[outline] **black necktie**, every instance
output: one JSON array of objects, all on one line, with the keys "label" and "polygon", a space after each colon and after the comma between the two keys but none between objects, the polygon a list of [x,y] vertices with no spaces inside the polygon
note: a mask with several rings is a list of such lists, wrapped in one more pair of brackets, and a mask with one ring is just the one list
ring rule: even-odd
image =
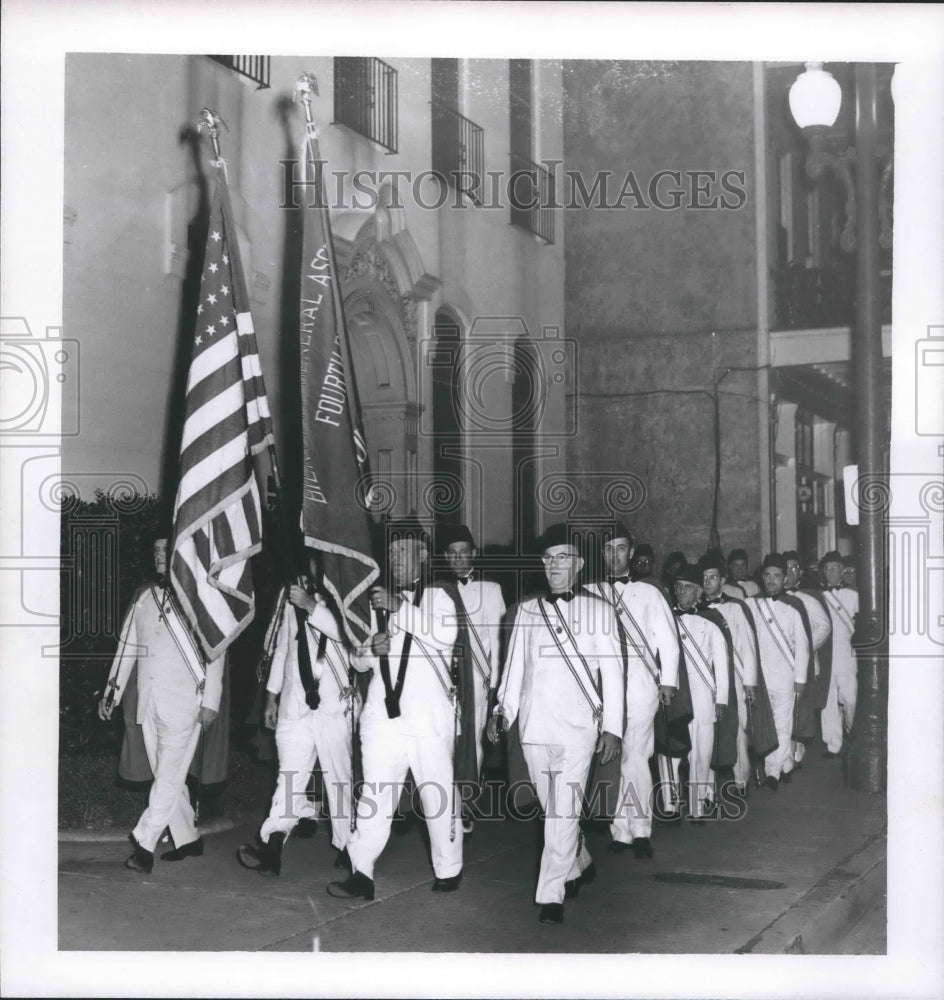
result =
[{"label": "black necktie", "polygon": [[299,672],[305,694],[306,704],[313,710],[318,708],[320,701],[319,686],[313,675],[306,632],[307,628],[307,615],[304,609],[296,607],[295,612],[298,629],[296,637]]},{"label": "black necktie", "polygon": [[474,573],[470,573],[467,577],[456,577],[456,581],[460,586],[464,586],[472,581]]},{"label": "black necktie", "polygon": [[612,584],[617,583],[628,584],[630,581],[630,577],[627,575],[620,576],[614,576],[608,577],[608,582]]},{"label": "black necktie", "polygon": [[572,590],[559,593],[551,593],[547,595],[546,599],[549,603],[554,604],[558,601],[563,601],[568,604],[575,596]]}]

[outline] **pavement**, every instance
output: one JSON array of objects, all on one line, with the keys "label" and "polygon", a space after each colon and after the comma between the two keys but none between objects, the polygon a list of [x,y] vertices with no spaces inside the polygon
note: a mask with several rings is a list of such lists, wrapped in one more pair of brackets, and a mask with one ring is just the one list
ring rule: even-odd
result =
[{"label": "pavement", "polygon": [[325,893],[326,882],[338,877],[324,822],[312,840],[290,839],[284,850],[282,876],[265,878],[236,864],[236,847],[254,838],[255,827],[218,822],[204,830],[205,856],[171,864],[157,859],[151,876],[142,877],[123,867],[130,848],[112,830],[96,840],[59,840],[59,949],[102,951],[393,952],[651,954],[880,954],[884,952],[886,865],[886,797],[844,789],[840,759],[822,759],[822,744],[813,744],[793,781],[776,792],[752,788],[742,819],[654,826],[651,861],[607,852],[607,827],[594,823],[587,834],[599,877],[567,903],[563,925],[539,924],[533,898],[539,853],[540,824],[535,820],[479,821],[465,845],[463,880],[457,893],[431,893],[433,878],[421,824],[392,837],[375,870],[377,896],[373,902],[336,900]]}]

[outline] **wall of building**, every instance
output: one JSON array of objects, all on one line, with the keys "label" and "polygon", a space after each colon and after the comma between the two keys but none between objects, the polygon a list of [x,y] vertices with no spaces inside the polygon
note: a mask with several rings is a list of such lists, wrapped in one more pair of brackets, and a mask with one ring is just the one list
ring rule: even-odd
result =
[{"label": "wall of building", "polygon": [[[220,113],[229,128],[221,133],[264,373],[280,439],[293,418],[284,381],[295,376],[284,360],[288,307],[283,305],[288,217],[284,204],[284,170],[278,163],[301,148],[302,108],[279,111],[301,71],[313,71],[320,85],[312,110],[321,127],[321,151],[330,171],[340,171],[343,206],[331,209],[343,267],[372,239],[379,249],[380,270],[361,269],[356,279],[380,296],[397,247],[408,246],[423,277],[413,319],[415,339],[399,362],[413,369],[414,407],[428,405],[423,347],[437,309],[448,305],[464,318],[466,335],[478,320],[489,336],[510,343],[522,327],[539,340],[544,326],[563,327],[563,255],[560,242],[550,246],[511,224],[505,198],[494,209],[455,203],[452,193],[442,208],[426,208],[412,197],[412,178],[431,168],[429,59],[390,59],[399,74],[399,147],[395,154],[333,122],[333,59],[276,56],[271,62],[271,88],[261,90],[205,57],[168,56],[70,55],[66,67],[64,336],[79,340],[81,351],[81,434],[63,441],[63,470],[85,496],[131,474],[151,492],[173,492],[164,469],[179,397],[177,338],[186,263],[187,225],[197,207],[197,168],[179,133],[207,106]],[[477,443],[472,433],[468,452],[482,468],[466,513],[480,523],[482,543],[510,543],[514,524],[511,451],[507,441],[493,437]],[[463,67],[465,114],[485,129],[486,169],[507,172],[509,160],[507,62],[470,60]],[[382,232],[376,202],[361,194],[361,207],[353,206],[351,181],[356,171],[411,171],[400,183],[402,206],[395,218],[396,234]],[[545,155],[561,156],[560,68],[549,62],[540,71],[540,133]],[[485,401],[491,415],[511,417],[510,373],[489,380]],[[565,409],[564,386],[550,382],[542,418],[552,437]],[[417,461],[421,488],[431,475],[430,445],[419,437]],[[440,182],[427,176],[417,189],[426,205],[435,202]],[[200,170],[208,173],[208,140],[203,139]],[[549,461],[563,467],[563,447]]]},{"label": "wall of building", "polygon": [[566,327],[579,349],[574,388],[578,401],[579,429],[568,450],[568,464],[586,513],[601,509],[600,473],[638,476],[642,483],[639,508],[627,516],[639,539],[653,543],[659,559],[675,547],[696,558],[708,544],[715,466],[713,385],[719,383],[721,464],[719,530],[723,547],[744,546],[759,556],[760,467],[755,372],[726,372],[728,368],[751,369],[756,363],[755,227],[752,84],[750,64],[565,62],[563,66],[565,168],[581,172],[584,192],[592,193],[600,173],[608,171],[608,194],[585,198],[572,182],[562,196],[577,204],[566,210]]}]

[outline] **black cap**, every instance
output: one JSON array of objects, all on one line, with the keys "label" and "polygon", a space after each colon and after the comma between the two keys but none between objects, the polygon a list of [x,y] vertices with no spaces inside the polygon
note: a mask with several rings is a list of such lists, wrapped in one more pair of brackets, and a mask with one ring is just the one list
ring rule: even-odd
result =
[{"label": "black cap", "polygon": [[577,531],[566,522],[560,522],[549,527],[541,538],[540,545],[541,552],[553,547],[563,545],[570,545],[580,550],[581,546],[581,541]]},{"label": "black cap", "polygon": [[617,521],[612,527],[608,527],[603,530],[601,534],[601,538],[604,545],[615,539],[622,538],[626,538],[631,546],[633,542],[633,538],[632,534],[622,521]]},{"label": "black cap", "polygon": [[773,552],[766,555],[764,559],[762,568],[765,570],[771,567],[779,568],[783,573],[787,573],[787,562],[783,555],[777,552]]},{"label": "black cap", "polygon": [[702,573],[697,565],[686,563],[677,571],[674,578],[676,582],[684,582],[694,584],[700,587],[702,586]]},{"label": "black cap", "polygon": [[707,569],[715,569],[721,571],[725,571],[725,562],[722,553],[718,550],[712,550],[704,554],[699,560],[697,565],[700,573],[704,573]]},{"label": "black cap", "polygon": [[654,551],[651,545],[647,543],[642,543],[634,547],[633,556],[649,556],[650,558],[654,558]]},{"label": "black cap", "polygon": [[476,547],[472,534],[468,527],[463,524],[456,525],[452,524],[443,524],[436,528],[436,538],[439,551],[444,552],[452,544],[458,542],[466,542],[473,547]]},{"label": "black cap", "polygon": [[786,550],[781,553],[784,560],[789,561],[794,561],[799,562],[799,557],[797,551],[793,550]]},{"label": "black cap", "polygon": [[735,548],[730,551],[728,558],[728,562],[739,560],[748,561],[748,556],[746,550],[742,548]]},{"label": "black cap", "polygon": [[386,524],[386,538],[387,544],[404,540],[416,540],[429,547],[429,535],[417,518],[413,517],[409,517],[391,521]]},{"label": "black cap", "polygon": [[844,562],[843,557],[838,550],[830,550],[822,556],[819,562],[820,569],[830,562],[836,562],[843,566]]}]

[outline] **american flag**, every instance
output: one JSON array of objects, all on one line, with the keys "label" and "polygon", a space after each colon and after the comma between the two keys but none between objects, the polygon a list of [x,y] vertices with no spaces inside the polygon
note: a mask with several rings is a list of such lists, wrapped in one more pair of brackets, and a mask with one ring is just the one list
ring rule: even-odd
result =
[{"label": "american flag", "polygon": [[218,657],[252,620],[256,606],[249,558],[261,548],[261,510],[253,456],[273,443],[272,427],[225,178],[221,170],[211,208],[187,391],[180,461],[180,479],[174,511],[174,541],[169,571],[176,594],[208,661]]}]

